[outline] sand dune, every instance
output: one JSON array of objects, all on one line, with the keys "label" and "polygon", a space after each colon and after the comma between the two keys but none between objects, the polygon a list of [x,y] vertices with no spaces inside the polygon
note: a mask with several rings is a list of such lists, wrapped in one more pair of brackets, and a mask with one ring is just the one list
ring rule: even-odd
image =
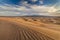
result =
[{"label": "sand dune", "polygon": [[49,17],[51,18],[47,17],[0,17],[0,40],[60,40],[60,19],[58,18],[53,18]]}]

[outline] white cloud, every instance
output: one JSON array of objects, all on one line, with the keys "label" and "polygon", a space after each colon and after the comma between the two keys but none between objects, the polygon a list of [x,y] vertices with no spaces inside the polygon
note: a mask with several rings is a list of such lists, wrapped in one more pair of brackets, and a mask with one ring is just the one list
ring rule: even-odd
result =
[{"label": "white cloud", "polygon": [[34,2],[39,1],[37,0],[31,0]]},{"label": "white cloud", "polygon": [[[12,6],[12,5],[6,5],[6,4],[5,5],[0,5],[0,16],[47,15],[47,16],[50,16],[50,15],[56,16],[54,13],[57,11],[54,7],[49,7],[49,6],[37,6],[37,5],[30,5],[29,7],[31,7],[31,8],[28,8],[24,6],[18,6],[16,7],[16,6]],[[51,11],[51,10],[54,10],[54,11]],[[58,15],[57,16],[58,16]]]}]

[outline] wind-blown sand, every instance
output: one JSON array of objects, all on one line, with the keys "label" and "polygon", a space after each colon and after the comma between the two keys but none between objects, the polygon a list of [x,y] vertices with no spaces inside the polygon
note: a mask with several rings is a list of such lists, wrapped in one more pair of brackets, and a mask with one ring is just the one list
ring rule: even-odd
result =
[{"label": "wind-blown sand", "polygon": [[[58,21],[56,21],[57,19],[56,20],[51,18],[51,20],[53,20],[53,22],[50,22],[50,21],[45,21],[48,20],[48,18],[46,18],[44,19],[44,17],[43,18],[39,18],[40,17],[36,18],[36,17],[0,17],[0,40],[60,40],[60,25],[59,24],[60,21],[59,21],[59,18],[58,18]],[[35,18],[33,19],[33,18]],[[43,20],[42,20],[43,19]],[[50,19],[49,19],[50,20]],[[59,22],[58,22],[59,21]]]}]

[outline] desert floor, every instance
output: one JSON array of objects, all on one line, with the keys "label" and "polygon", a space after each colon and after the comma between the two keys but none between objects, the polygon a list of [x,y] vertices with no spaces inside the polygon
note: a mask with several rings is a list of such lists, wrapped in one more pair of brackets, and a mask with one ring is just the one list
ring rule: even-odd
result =
[{"label": "desert floor", "polygon": [[60,18],[58,16],[57,18],[55,17],[51,18],[53,17],[0,17],[0,40],[60,40]]}]

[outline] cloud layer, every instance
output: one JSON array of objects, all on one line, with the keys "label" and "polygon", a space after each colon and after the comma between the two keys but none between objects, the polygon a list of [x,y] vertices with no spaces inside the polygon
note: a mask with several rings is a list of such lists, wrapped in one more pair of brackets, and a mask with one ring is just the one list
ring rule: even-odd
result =
[{"label": "cloud layer", "polygon": [[[31,15],[39,15],[52,16],[60,16],[60,8],[59,10],[60,7],[59,6],[57,7],[56,8],[57,4],[60,4],[58,3],[52,6],[50,5],[51,6],[43,5],[39,5],[41,6],[36,5],[32,5],[27,3],[27,1],[23,1],[25,2],[22,2],[21,6],[19,5],[12,5],[6,4],[0,5],[0,16],[18,16]],[[36,2],[38,0],[33,0],[31,1]],[[58,7],[59,7],[59,8],[58,9]]]}]

